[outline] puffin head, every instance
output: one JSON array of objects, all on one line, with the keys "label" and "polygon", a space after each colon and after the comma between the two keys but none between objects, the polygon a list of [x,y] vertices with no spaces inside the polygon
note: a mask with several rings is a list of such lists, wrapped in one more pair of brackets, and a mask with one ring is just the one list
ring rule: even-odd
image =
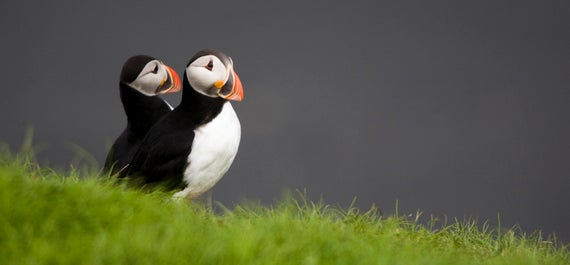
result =
[{"label": "puffin head", "polygon": [[147,96],[154,96],[158,94],[172,93],[180,91],[181,87],[180,79],[177,73],[171,68],[160,61],[152,57],[144,55],[136,55],[128,59],[123,66],[121,73],[120,80],[121,84],[125,84],[134,89]]},{"label": "puffin head", "polygon": [[233,62],[231,58],[222,52],[210,49],[205,49],[196,53],[191,59],[186,68],[186,77],[193,89],[203,95],[214,98],[218,97],[228,100],[242,101],[243,97],[243,88],[240,80],[233,67]]}]

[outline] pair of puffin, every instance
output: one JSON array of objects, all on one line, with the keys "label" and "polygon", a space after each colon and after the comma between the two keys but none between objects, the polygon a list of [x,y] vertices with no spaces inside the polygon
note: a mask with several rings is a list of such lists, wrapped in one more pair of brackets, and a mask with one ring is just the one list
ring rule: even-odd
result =
[{"label": "pair of puffin", "polygon": [[243,97],[243,86],[234,69],[232,59],[220,51],[205,49],[196,53],[190,60],[185,69],[182,84],[182,99],[180,105],[173,109],[157,95],[178,92],[181,88],[180,79],[174,70],[156,59],[148,56],[140,55],[129,58],[124,64],[120,79],[120,95],[127,118],[127,127],[117,139],[110,150],[103,171],[123,177],[129,177],[139,181],[143,184],[161,184],[170,189],[181,189],[174,196],[181,198],[195,198],[212,188],[229,169],[237,153],[241,135],[240,123],[229,101],[241,101]]}]

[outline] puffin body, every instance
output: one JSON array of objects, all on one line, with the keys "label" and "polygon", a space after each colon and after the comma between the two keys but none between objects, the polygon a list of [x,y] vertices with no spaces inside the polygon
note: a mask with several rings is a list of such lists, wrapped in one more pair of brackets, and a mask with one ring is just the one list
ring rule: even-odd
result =
[{"label": "puffin body", "polygon": [[181,86],[179,77],[174,70],[156,59],[145,55],[138,55],[130,58],[126,61],[121,72],[120,81],[120,95],[124,110],[127,117],[127,126],[113,144],[107,156],[103,170],[112,174],[115,174],[124,169],[130,162],[134,156],[146,134],[153,125],[161,118],[172,110],[172,107],[166,102],[156,95],[160,94],[176,92],[180,90]]},{"label": "puffin body", "polygon": [[184,197],[198,195],[212,188],[229,169],[237,153],[241,135],[241,127],[237,116],[230,103],[227,102],[223,104],[221,112],[211,121],[196,128],[191,152],[188,157],[188,165],[185,169],[184,176],[184,182],[187,183],[187,188],[177,194],[177,196]]},{"label": "puffin body", "polygon": [[171,189],[184,188],[174,196],[194,198],[207,191],[215,185],[229,169],[237,153],[241,135],[241,129],[239,121],[235,112],[228,100],[242,100],[243,92],[241,82],[233,69],[233,63],[228,56],[220,52],[212,50],[202,50],[193,57],[187,67],[184,75],[182,100],[180,105],[153,126],[146,136],[130,164],[126,175],[141,180],[144,184],[159,183]]}]

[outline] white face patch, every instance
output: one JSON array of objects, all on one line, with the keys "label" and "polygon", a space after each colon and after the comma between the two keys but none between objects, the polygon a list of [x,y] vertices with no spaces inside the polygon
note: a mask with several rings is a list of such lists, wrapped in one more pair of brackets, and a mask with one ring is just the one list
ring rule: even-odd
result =
[{"label": "white face patch", "polygon": [[156,95],[156,91],[159,86],[166,80],[168,76],[166,68],[162,63],[157,60],[153,60],[148,62],[134,81],[129,84],[131,87],[137,90],[141,93],[147,96],[152,96]]},{"label": "white face patch", "polygon": [[225,83],[227,80],[229,71],[227,71],[226,67],[219,58],[213,55],[205,55],[197,59],[188,66],[186,70],[186,75],[190,84],[197,92],[210,97],[217,97],[218,89],[214,85],[216,82],[221,81]]}]

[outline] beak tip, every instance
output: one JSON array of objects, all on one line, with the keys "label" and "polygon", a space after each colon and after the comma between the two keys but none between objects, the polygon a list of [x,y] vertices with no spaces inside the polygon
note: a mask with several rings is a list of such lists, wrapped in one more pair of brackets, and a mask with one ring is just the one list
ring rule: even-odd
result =
[{"label": "beak tip", "polygon": [[236,101],[242,101],[244,96],[243,90],[243,86],[241,81],[238,75],[234,72],[235,81],[234,86],[235,91],[236,91],[235,95],[236,97]]},{"label": "beak tip", "polygon": [[172,85],[168,88],[161,92],[163,93],[160,94],[173,93],[180,91],[182,87],[181,88],[181,83],[179,75],[170,67],[165,65],[169,76],[172,80]]},{"label": "beak tip", "polygon": [[237,74],[232,69],[233,79],[233,85],[231,91],[231,92],[226,95],[219,95],[223,98],[227,100],[238,101],[242,101],[243,99],[243,86]]}]

